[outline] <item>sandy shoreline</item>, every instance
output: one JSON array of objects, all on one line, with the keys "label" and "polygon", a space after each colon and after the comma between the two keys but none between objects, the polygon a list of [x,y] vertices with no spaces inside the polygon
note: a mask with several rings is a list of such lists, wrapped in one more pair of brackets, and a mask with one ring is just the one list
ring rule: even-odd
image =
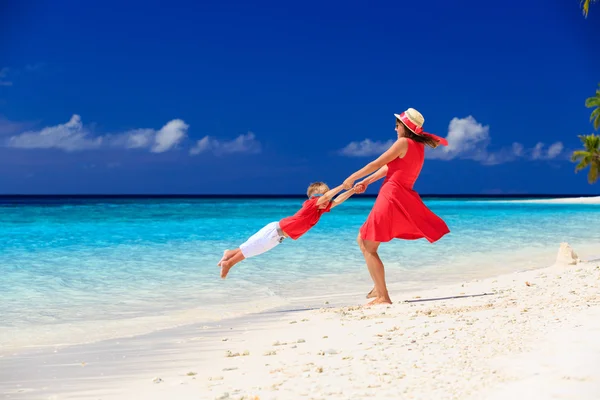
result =
[{"label": "sandy shoreline", "polygon": [[527,203],[538,204],[600,204],[600,196],[592,196],[590,197],[582,197],[564,198],[542,199],[516,200],[509,200],[509,202]]},{"label": "sandy shoreline", "polygon": [[190,326],[137,337],[4,357],[0,363],[0,393],[7,399],[52,398],[128,399],[133,398],[156,399],[294,399],[431,398],[444,399],[525,397],[530,398],[550,398],[550,394],[562,394],[570,398],[597,398],[600,388],[600,260],[572,266],[560,266],[516,273],[411,293],[395,293],[393,306],[368,309],[359,307],[327,308],[286,312],[271,312],[216,324]]}]

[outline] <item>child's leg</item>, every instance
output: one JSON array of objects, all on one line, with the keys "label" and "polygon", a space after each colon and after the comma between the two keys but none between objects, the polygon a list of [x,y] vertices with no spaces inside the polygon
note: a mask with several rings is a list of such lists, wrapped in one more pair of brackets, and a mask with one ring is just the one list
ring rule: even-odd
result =
[{"label": "child's leg", "polygon": [[230,270],[233,266],[241,261],[243,261],[245,258],[243,254],[239,248],[235,250],[234,249],[232,256],[226,260],[221,262],[220,264],[221,268],[221,278],[225,279]]},{"label": "child's leg", "polygon": [[222,258],[217,265],[220,266],[222,262],[227,260],[234,256],[237,251],[239,251],[239,247],[238,249],[232,250],[225,250]]},{"label": "child's leg", "polygon": [[243,260],[263,253],[271,249],[281,243],[285,237],[280,230],[278,222],[274,222],[267,225],[251,237],[237,249],[236,249],[234,254],[228,253],[226,254],[232,256],[219,263],[221,267],[221,277],[225,278],[232,267],[239,262]]}]

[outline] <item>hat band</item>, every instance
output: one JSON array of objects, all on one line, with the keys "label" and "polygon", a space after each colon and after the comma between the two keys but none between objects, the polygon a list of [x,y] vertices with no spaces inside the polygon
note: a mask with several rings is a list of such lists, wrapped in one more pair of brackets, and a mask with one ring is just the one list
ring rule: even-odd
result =
[{"label": "hat band", "polygon": [[399,115],[400,116],[400,120],[412,131],[416,134],[420,135],[423,131],[422,127],[421,127],[417,125],[409,119],[405,112],[404,112]]}]

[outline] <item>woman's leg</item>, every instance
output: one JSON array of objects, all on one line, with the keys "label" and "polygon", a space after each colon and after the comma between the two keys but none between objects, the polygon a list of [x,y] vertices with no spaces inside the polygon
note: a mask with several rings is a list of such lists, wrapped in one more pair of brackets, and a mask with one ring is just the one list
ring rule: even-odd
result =
[{"label": "woman's leg", "polygon": [[[364,243],[359,233],[357,237],[357,242],[361,251],[364,256],[365,250]],[[368,293],[366,297],[367,299],[377,297],[377,292],[375,286],[374,286],[372,290]],[[369,268],[369,272],[373,281],[375,282],[375,279],[370,269]]]},{"label": "woman's leg", "polygon": [[375,292],[377,297],[370,303],[370,305],[379,304],[392,304],[391,300],[388,293],[385,278],[384,266],[377,252],[380,242],[365,240],[360,239],[359,244],[363,253],[366,263],[375,286]]}]

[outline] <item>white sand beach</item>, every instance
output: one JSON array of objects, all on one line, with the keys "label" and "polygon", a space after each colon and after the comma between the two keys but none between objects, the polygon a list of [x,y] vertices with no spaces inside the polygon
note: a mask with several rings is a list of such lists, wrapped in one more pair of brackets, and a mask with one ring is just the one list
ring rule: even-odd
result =
[{"label": "white sand beach", "polygon": [[540,199],[518,200],[512,200],[511,202],[527,203],[538,204],[600,204],[600,196],[592,196],[590,197],[573,197],[571,198],[565,197],[550,199]]},{"label": "white sand beach", "polygon": [[219,323],[173,329],[137,337],[62,348],[42,349],[30,353],[5,356],[0,363],[0,393],[7,399],[365,399],[377,398],[448,399],[562,398],[597,399],[600,390],[600,260],[509,274],[484,280],[465,282],[413,293],[393,293],[394,305],[365,308],[358,306],[316,309],[265,313]]}]

